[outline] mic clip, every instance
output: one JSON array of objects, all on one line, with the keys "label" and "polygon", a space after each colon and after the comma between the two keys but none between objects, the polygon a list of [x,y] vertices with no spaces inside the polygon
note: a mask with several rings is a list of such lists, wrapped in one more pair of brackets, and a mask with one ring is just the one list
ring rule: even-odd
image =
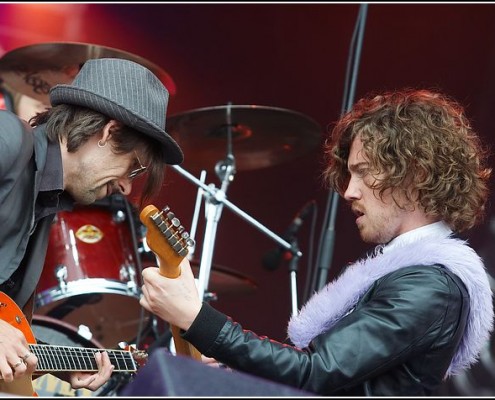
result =
[{"label": "mic clip", "polygon": [[297,271],[298,267],[298,262],[302,254],[300,251],[298,243],[296,236],[295,236],[288,242],[291,244],[291,248],[287,250],[287,254],[290,254],[290,258],[288,258],[289,262],[289,271]]}]

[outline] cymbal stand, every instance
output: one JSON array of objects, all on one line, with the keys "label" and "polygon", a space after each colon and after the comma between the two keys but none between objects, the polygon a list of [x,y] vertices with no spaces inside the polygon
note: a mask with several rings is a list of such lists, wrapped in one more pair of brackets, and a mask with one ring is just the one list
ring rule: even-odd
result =
[{"label": "cymbal stand", "polygon": [[[194,242],[196,242],[195,238],[198,221],[199,217],[199,213],[201,206],[201,200],[203,193],[201,188],[199,188],[197,193],[195,207],[192,221],[190,231],[190,237]],[[195,245],[189,248],[188,257],[189,261],[193,260],[195,252]],[[206,178],[206,171],[202,169],[200,177],[201,182],[204,183]]]},{"label": "cymbal stand", "polygon": [[[204,296],[208,288],[208,283],[210,275],[217,228],[220,219],[224,204],[233,211],[242,217],[290,251],[293,255],[293,267],[291,267],[291,277],[294,278],[297,262],[302,255],[297,247],[278,236],[226,199],[226,193],[229,185],[233,180],[236,172],[235,161],[232,148],[232,132],[231,109],[232,103],[229,102],[226,108],[227,136],[227,154],[225,159],[217,163],[215,167],[215,171],[222,184],[220,189],[217,189],[214,184],[206,185],[184,169],[176,165],[170,166],[202,189],[205,197],[206,223],[204,239],[198,278],[197,283],[199,296],[203,299],[210,300]],[[297,296],[292,295],[294,314],[297,310]],[[297,285],[293,283],[293,291]]]},{"label": "cymbal stand", "polygon": [[[224,191],[216,188],[213,184],[207,185],[203,183],[188,171],[177,165],[171,165],[170,167],[175,169],[179,173],[203,190],[205,194],[209,196],[210,201],[218,203],[225,206],[238,215],[282,246],[290,251],[295,255],[301,257],[303,253],[299,250],[294,248],[291,243],[288,242],[274,233],[259,222],[227,199]],[[205,243],[212,247],[212,244],[209,236],[207,241],[205,236]]]},{"label": "cymbal stand", "polygon": [[219,200],[225,196],[229,185],[233,180],[236,171],[235,166],[235,161],[232,149],[232,133],[231,110],[231,103],[229,102],[226,109],[227,133],[227,154],[225,159],[217,163],[215,167],[215,171],[222,184],[221,189],[216,192],[215,197],[207,193],[205,199],[206,223],[204,240],[198,278],[198,289],[201,299],[210,300],[211,295],[205,296],[207,292],[213,256],[214,246],[218,224],[223,208],[223,202]]}]

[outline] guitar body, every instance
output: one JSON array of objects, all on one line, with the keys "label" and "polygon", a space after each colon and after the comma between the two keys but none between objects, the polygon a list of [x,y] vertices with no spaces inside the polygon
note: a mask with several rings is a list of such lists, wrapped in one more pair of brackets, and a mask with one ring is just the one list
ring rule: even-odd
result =
[{"label": "guitar body", "polygon": [[[32,344],[36,343],[35,337],[33,333],[26,317],[17,305],[9,296],[2,292],[0,292],[0,318],[6,322],[22,331],[28,343]],[[0,392],[4,392],[21,396],[36,396],[32,383],[32,375],[25,375],[22,379],[16,379],[10,383],[0,380]]]},{"label": "guitar body", "polygon": [[[148,205],[140,212],[140,220],[147,228],[146,240],[148,245],[158,258],[160,274],[169,278],[177,278],[180,274],[180,264],[187,254],[189,245],[194,243],[173,213],[166,207],[163,211],[159,211],[154,205]],[[201,354],[196,348],[180,336],[180,329],[172,324],[170,327],[174,341],[176,353],[188,356],[201,361]]]}]

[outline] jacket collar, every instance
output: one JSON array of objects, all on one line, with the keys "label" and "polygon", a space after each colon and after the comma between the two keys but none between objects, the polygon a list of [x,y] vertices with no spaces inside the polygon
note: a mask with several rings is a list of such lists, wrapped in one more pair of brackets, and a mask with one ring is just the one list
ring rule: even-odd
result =
[{"label": "jacket collar", "polygon": [[475,251],[462,240],[440,235],[435,236],[426,235],[422,238],[411,242],[405,241],[390,248],[384,253],[373,258],[369,257],[358,261],[347,268],[340,277],[329,283],[317,293],[304,305],[299,313],[291,318],[288,325],[288,334],[292,342],[299,347],[307,347],[312,339],[320,334],[329,330],[353,308],[374,282],[384,276],[401,268],[414,265],[443,265],[461,279],[469,293],[471,310],[463,338],[447,372],[448,375],[458,373],[476,361],[481,350],[490,336],[493,326],[493,313],[492,294],[488,278],[482,261]]}]

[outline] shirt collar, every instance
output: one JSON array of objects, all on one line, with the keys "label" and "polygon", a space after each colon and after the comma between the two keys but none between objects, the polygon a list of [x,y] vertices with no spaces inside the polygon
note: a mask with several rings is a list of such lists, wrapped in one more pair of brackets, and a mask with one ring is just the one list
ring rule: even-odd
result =
[{"label": "shirt collar", "polygon": [[45,216],[53,214],[63,210],[72,210],[74,202],[71,196],[67,193],[63,191],[63,167],[60,146],[58,142],[52,142],[48,141],[46,153],[46,159],[45,166],[41,174],[39,190],[36,202],[35,215],[35,220],[37,221]]},{"label": "shirt collar", "polygon": [[54,142],[48,141],[47,149],[46,162],[45,167],[42,173],[40,184],[40,192],[54,191],[61,192],[63,189],[63,173],[62,160],[61,155],[60,146],[58,142]]},{"label": "shirt collar", "polygon": [[443,221],[439,221],[434,223],[423,226],[407,232],[398,236],[386,245],[383,248],[383,252],[386,252],[397,247],[407,244],[410,244],[421,239],[428,238],[428,237],[435,238],[439,238],[446,237],[450,236],[453,232],[447,224]]}]

